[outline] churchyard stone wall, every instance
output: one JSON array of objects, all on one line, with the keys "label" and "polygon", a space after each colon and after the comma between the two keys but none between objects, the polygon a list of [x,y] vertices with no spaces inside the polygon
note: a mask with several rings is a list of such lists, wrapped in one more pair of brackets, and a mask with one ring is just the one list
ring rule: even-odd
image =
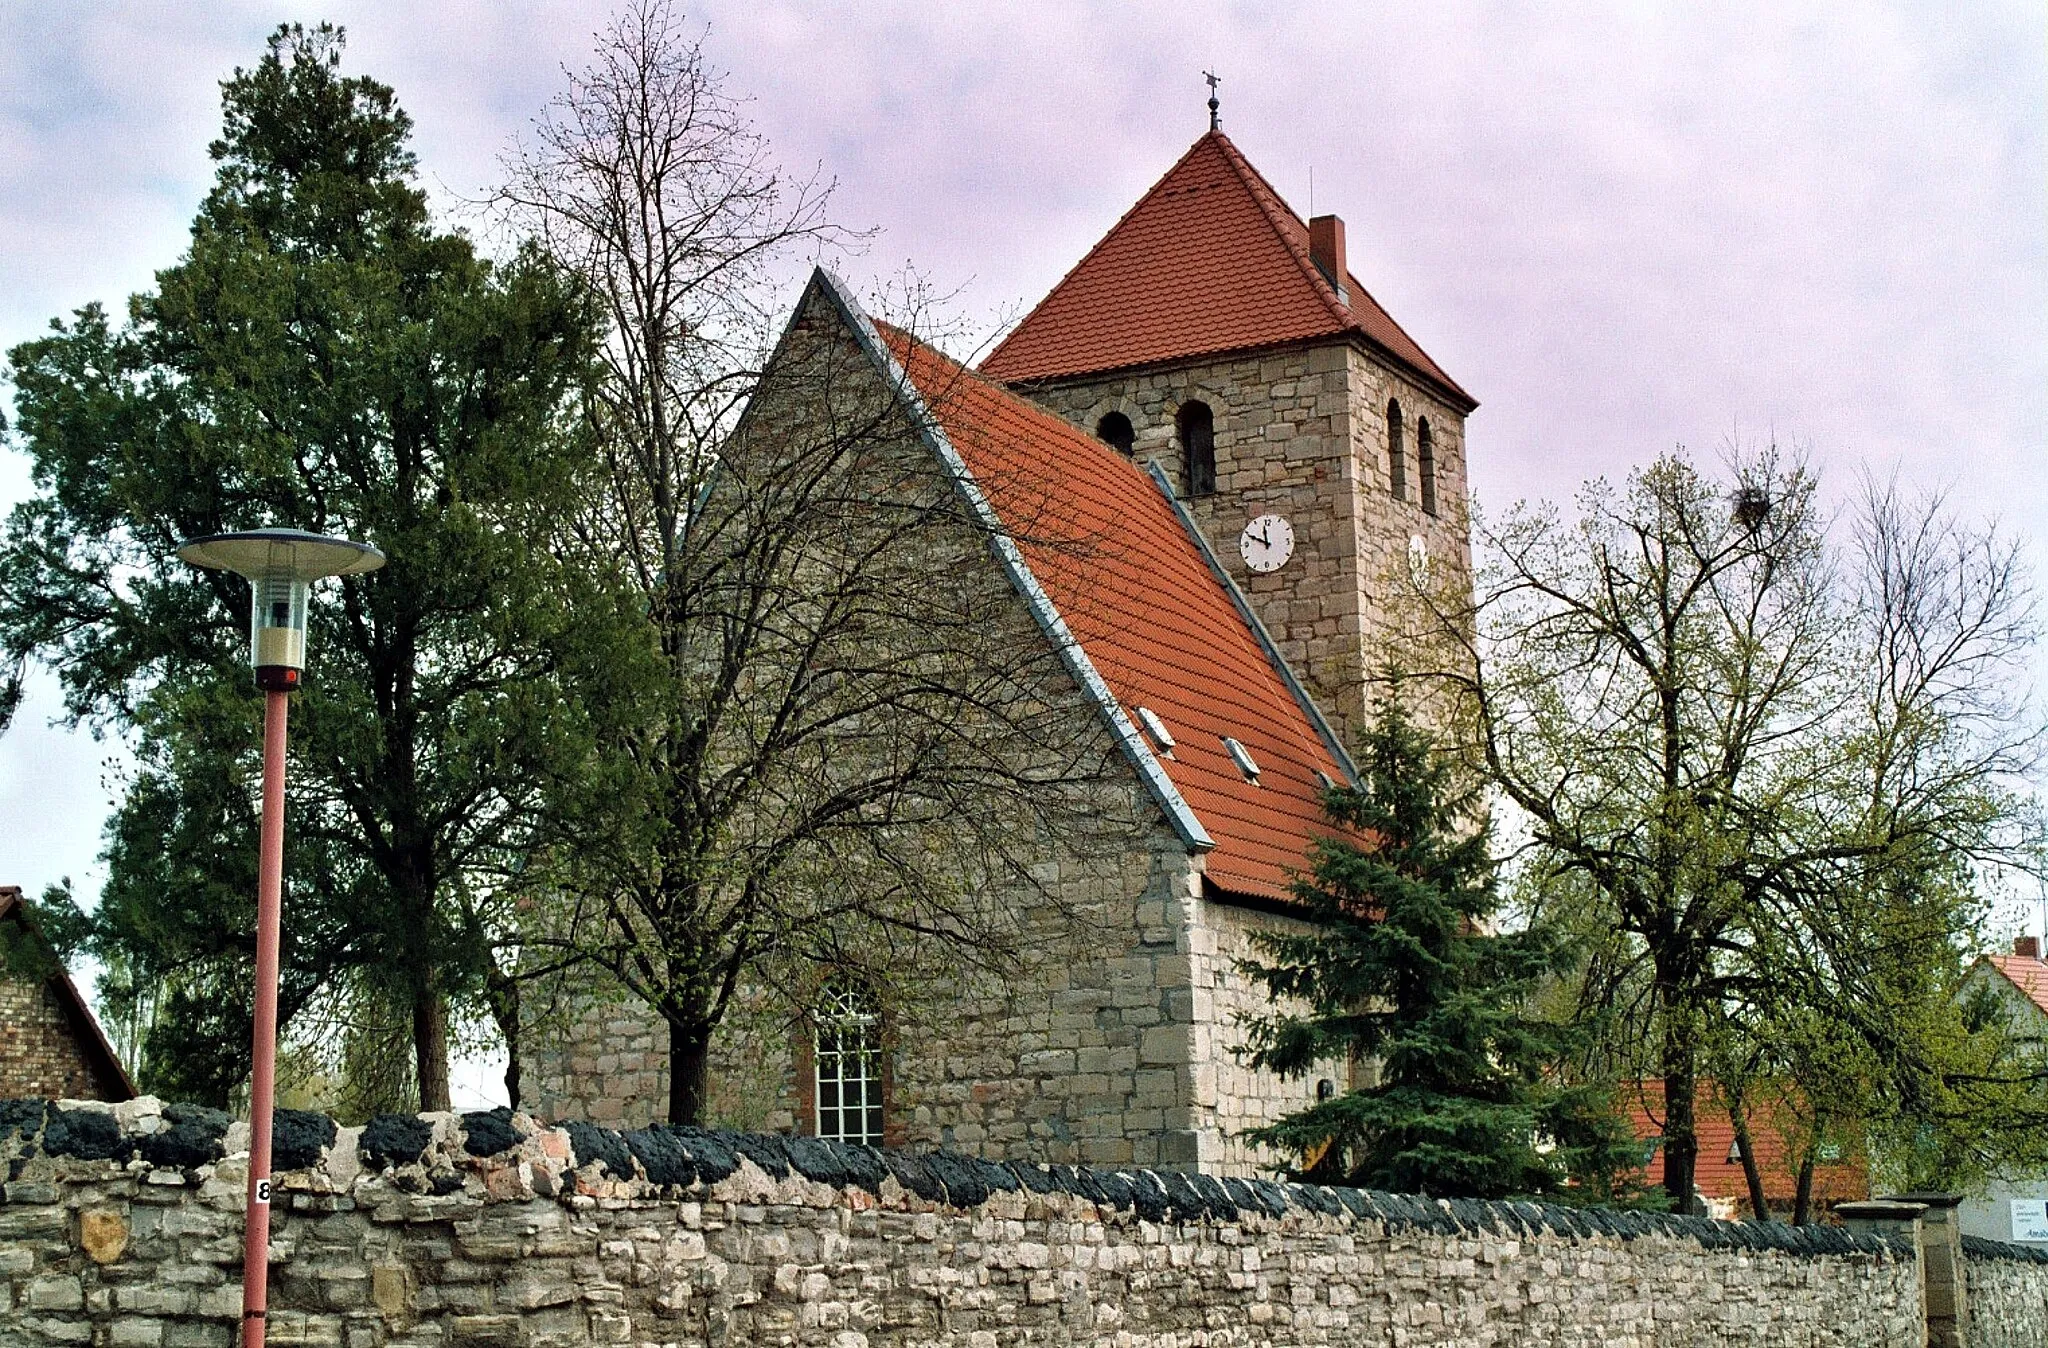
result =
[{"label": "churchyard stone wall", "polygon": [[[661,1129],[624,1133],[503,1114],[388,1116],[345,1130],[321,1116],[281,1113],[277,1133],[279,1174],[273,1232],[270,1341],[354,1348],[668,1343],[859,1348],[993,1348],[1047,1343],[1159,1348],[1283,1345],[1794,1345],[1919,1345],[1924,1339],[1913,1242],[1880,1235],[1400,1196],[1146,1171],[999,1165],[952,1154],[842,1148],[822,1141]],[[0,1104],[0,1153],[9,1173],[0,1210],[0,1338],[13,1345],[97,1344],[133,1348],[228,1348],[238,1318],[245,1125],[144,1100],[120,1106]],[[1979,1314],[1977,1343],[2038,1343]]]},{"label": "churchyard stone wall", "polygon": [[2048,1348],[2048,1250],[1964,1236],[1961,1241],[1967,1295],[1968,1319],[1965,1342],[1971,1348]]}]

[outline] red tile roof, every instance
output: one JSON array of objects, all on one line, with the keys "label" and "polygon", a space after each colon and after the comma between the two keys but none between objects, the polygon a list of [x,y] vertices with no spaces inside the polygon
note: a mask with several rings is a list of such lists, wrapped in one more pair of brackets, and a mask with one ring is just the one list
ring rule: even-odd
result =
[{"label": "red tile roof", "polygon": [[[1160,766],[1215,844],[1205,860],[1208,880],[1225,891],[1264,898],[1287,898],[1289,870],[1305,869],[1310,840],[1331,830],[1321,813],[1319,771],[1343,781],[1345,772],[1241,615],[1162,489],[1144,471],[1096,439],[895,329],[881,329],[884,341],[1017,544],[1025,563],[1125,713],[1134,721],[1141,705],[1160,716],[1177,744]],[[1249,783],[1226,752],[1224,736],[1243,743],[1261,770],[1258,784]]]},{"label": "red tile roof", "polygon": [[2011,982],[2047,1015],[2048,1013],[2048,962],[2038,957],[2015,954],[1995,955],[1985,956],[1986,960]]},{"label": "red tile roof", "polygon": [[1360,335],[1467,411],[1476,404],[1347,272],[1345,300],[1310,261],[1308,228],[1222,132],[1210,130],[1124,216],[982,363],[984,373],[1009,381],[1060,377],[1343,334]]},{"label": "red tile roof", "polygon": [[[1695,1127],[1698,1145],[1694,1187],[1706,1197],[1747,1200],[1749,1196],[1743,1166],[1734,1153],[1735,1130],[1725,1107],[1718,1102],[1713,1084],[1702,1082],[1697,1095]],[[1750,1132],[1767,1198],[1773,1206],[1791,1207],[1795,1195],[1798,1160],[1784,1133],[1794,1120],[1773,1118],[1782,1105],[1770,1100],[1751,1107]],[[1621,1101],[1638,1138],[1661,1138],[1665,1125],[1663,1082],[1646,1080],[1623,1085]],[[1814,1197],[1816,1205],[1868,1197],[1868,1180],[1864,1165],[1852,1158],[1836,1163],[1820,1163],[1815,1166]],[[1653,1187],[1663,1184],[1665,1155],[1660,1145],[1645,1168],[1645,1183]]]}]

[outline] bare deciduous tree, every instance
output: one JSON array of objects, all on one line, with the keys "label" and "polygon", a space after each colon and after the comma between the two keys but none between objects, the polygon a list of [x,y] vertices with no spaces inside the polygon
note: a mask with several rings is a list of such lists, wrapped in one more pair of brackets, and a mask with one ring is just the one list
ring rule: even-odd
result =
[{"label": "bare deciduous tree", "polygon": [[992,556],[993,526],[924,437],[927,427],[814,289],[772,369],[762,373],[767,278],[795,250],[834,239],[818,180],[785,180],[664,3],[628,9],[514,165],[502,202],[608,305],[607,377],[591,397],[589,424],[607,466],[601,497],[576,515],[572,544],[617,582],[623,641],[587,682],[585,704],[602,735],[602,761],[579,835],[544,878],[566,897],[524,938],[533,950],[574,951],[656,1011],[670,1029],[670,1120],[697,1121],[705,1109],[712,1035],[737,1002],[767,990],[799,1006],[819,966],[854,971],[891,990],[947,967],[1011,969],[1026,952],[1028,913],[1061,905],[1032,869],[1055,832],[1084,849],[1092,832],[1121,836],[1092,795],[1116,752]]},{"label": "bare deciduous tree", "polygon": [[1813,966],[1787,957],[1790,946],[1812,955],[1819,908],[1852,895],[1901,897],[1898,877],[2009,855],[2015,800],[2004,788],[2030,761],[2039,739],[2033,722],[2016,717],[2008,695],[2029,637],[2024,591],[2011,547],[1957,528],[1934,506],[1914,514],[1889,492],[1872,492],[1860,511],[1856,548],[1834,548],[1808,472],[1769,453],[1735,463],[1730,481],[1714,481],[1680,452],[1632,475],[1622,491],[1591,485],[1573,522],[1549,507],[1519,508],[1480,540],[1488,556],[1473,606],[1433,604],[1433,633],[1455,653],[1435,674],[1461,697],[1473,746],[1532,840],[1533,892],[1553,902],[1575,902],[1609,938],[1597,946],[1587,992],[1652,1041],[1649,1056],[1663,1082],[1665,1185],[1681,1211],[1691,1207],[1697,1150],[1696,1111],[1705,1046],[1770,986],[1782,1003],[1833,1008],[1823,984],[1797,985]]}]

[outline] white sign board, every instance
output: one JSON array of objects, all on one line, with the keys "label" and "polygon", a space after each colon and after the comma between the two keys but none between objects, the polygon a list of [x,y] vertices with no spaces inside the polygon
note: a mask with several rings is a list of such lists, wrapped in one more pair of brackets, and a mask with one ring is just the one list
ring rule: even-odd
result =
[{"label": "white sign board", "polygon": [[2011,1239],[2016,1242],[2023,1241],[2035,1242],[2048,1241],[2048,1199],[2012,1199],[2010,1203],[2011,1225]]}]

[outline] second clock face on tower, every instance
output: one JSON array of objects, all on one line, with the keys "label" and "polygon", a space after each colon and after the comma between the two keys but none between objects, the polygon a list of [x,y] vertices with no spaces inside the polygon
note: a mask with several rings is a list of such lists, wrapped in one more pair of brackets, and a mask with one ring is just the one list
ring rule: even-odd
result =
[{"label": "second clock face on tower", "polygon": [[1240,537],[1240,551],[1247,568],[1254,573],[1266,573],[1278,570],[1291,558],[1296,543],[1292,526],[1283,516],[1268,513],[1253,518],[1244,528]]}]

